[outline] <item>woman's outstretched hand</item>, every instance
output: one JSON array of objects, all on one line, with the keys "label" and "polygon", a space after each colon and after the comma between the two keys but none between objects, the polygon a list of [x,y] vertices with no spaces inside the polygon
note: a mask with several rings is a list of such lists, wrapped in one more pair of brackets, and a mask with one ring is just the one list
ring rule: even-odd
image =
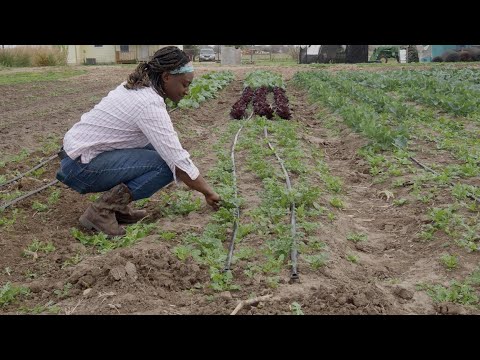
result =
[{"label": "woman's outstretched hand", "polygon": [[214,192],[211,193],[205,195],[206,202],[215,210],[218,210],[220,206],[221,197],[216,193]]}]

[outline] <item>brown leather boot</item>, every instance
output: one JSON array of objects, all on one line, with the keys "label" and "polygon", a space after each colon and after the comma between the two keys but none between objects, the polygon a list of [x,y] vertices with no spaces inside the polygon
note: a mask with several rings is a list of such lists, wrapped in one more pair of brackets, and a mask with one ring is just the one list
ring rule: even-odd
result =
[{"label": "brown leather boot", "polygon": [[110,236],[121,236],[126,234],[125,230],[119,226],[115,213],[117,211],[125,211],[126,206],[128,205],[132,198],[132,196],[128,188],[125,184],[120,184],[103,194],[95,203],[90,205],[85,212],[79,219],[80,223],[85,227],[89,229],[94,229],[105,233]]},{"label": "brown leather boot", "polygon": [[132,224],[137,222],[143,218],[147,215],[147,211],[145,210],[137,210],[133,209],[128,205],[123,209],[115,212],[116,218],[119,223],[121,223]]},{"label": "brown leather boot", "polygon": [[121,188],[124,194],[124,199],[121,205],[115,211],[116,218],[119,223],[124,223],[129,224],[136,223],[147,215],[147,210],[136,210],[127,204],[133,201],[133,195],[128,187],[123,184],[118,185],[123,185]]},{"label": "brown leather boot", "polygon": [[121,236],[125,235],[126,231],[120,227],[117,221],[115,216],[115,212],[111,210],[102,208],[97,204],[91,204],[79,219],[82,226],[90,230],[94,230],[105,233],[110,236]]}]

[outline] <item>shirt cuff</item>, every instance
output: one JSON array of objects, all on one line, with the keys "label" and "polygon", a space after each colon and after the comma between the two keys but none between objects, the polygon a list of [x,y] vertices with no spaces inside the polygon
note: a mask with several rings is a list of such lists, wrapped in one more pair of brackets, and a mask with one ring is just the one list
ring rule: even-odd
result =
[{"label": "shirt cuff", "polygon": [[185,172],[192,180],[196,180],[200,174],[199,170],[193,163],[190,158],[189,158],[177,161],[173,164],[172,171],[174,180],[176,184],[180,184],[182,180],[177,180],[176,175],[176,167],[177,167]]}]

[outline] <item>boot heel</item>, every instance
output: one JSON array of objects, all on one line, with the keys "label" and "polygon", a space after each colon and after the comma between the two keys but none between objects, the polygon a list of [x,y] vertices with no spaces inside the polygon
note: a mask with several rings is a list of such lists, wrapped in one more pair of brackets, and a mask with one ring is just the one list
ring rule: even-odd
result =
[{"label": "boot heel", "polygon": [[80,224],[85,228],[89,230],[95,230],[99,231],[96,227],[95,225],[94,225],[88,220],[84,218],[80,217],[79,220]]}]

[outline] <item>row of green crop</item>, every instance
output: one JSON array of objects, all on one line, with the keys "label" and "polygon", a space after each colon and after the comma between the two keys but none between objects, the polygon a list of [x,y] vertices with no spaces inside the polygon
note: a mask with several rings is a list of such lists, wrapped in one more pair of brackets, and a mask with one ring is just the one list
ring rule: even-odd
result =
[{"label": "row of green crop", "polygon": [[[428,140],[436,142],[438,149],[444,149],[449,151],[459,160],[465,161],[466,165],[471,171],[467,170],[464,176],[474,176],[480,174],[475,168],[474,164],[480,161],[480,144],[478,130],[471,130],[462,122],[446,117],[436,115],[433,110],[420,108],[410,105],[405,104],[404,99],[399,99],[378,89],[363,86],[363,83],[357,83],[357,74],[350,75],[345,73],[339,73],[337,77],[330,79],[333,83],[347,90],[348,94],[361,101],[371,104],[378,112],[392,115],[392,121],[396,120],[405,123],[410,129],[410,133],[416,136],[420,136]],[[373,84],[376,81],[367,74]]]},{"label": "row of green crop", "polygon": [[244,87],[249,87],[253,90],[260,88],[264,86],[271,90],[275,87],[285,88],[285,86],[281,75],[277,73],[271,71],[261,70],[257,70],[251,72],[246,75],[244,82]]},{"label": "row of green crop", "polygon": [[[346,96],[358,101],[361,108],[370,109],[384,118],[383,124],[387,124],[397,131],[401,129],[403,137],[408,140],[411,136],[421,136],[426,139],[436,141],[438,149],[445,149],[449,151],[457,158],[465,162],[464,169],[464,176],[474,176],[478,175],[476,163],[480,160],[480,143],[477,132],[464,128],[462,123],[443,117],[437,117],[432,110],[424,109],[418,109],[411,105],[405,104],[402,100],[385,93],[381,90],[373,88],[367,88],[358,82],[360,75],[340,72],[336,76],[323,72],[315,74],[315,78],[336,89],[344,102]],[[402,139],[396,138],[397,145],[402,144]],[[363,78],[368,78],[371,74],[362,74]],[[432,135],[432,130],[436,133]]]},{"label": "row of green crop", "polygon": [[[293,240],[288,217],[290,204],[293,200],[297,206],[299,231],[297,234],[304,260],[314,268],[323,265],[326,260],[324,245],[316,238],[310,237],[319,226],[310,220],[321,215],[327,216],[327,210],[316,202],[320,193],[319,188],[308,182],[307,170],[304,157],[298,138],[299,132],[294,122],[280,121],[273,123],[262,117],[256,117],[252,120],[230,124],[229,129],[214,148],[218,159],[216,166],[209,171],[208,175],[223,200],[223,205],[202,233],[185,235],[183,244],[174,248],[174,253],[181,258],[191,256],[198,261],[209,266],[212,283],[214,290],[225,290],[238,288],[232,271],[221,272],[227,255],[223,243],[227,241],[227,232],[233,226],[234,210],[237,205],[241,208],[240,222],[232,264],[238,266],[239,261],[246,260],[243,273],[251,278],[259,273],[267,277],[267,283],[274,287],[279,281],[278,274],[288,262]],[[244,155],[236,166],[254,173],[262,182],[263,188],[259,190],[262,202],[259,206],[244,212],[245,204],[242,198],[235,199],[231,156],[225,147],[227,139],[231,139],[243,123],[244,127],[237,144],[236,151]],[[284,176],[263,136],[263,129],[265,125],[270,133],[271,138],[282,157],[287,171],[300,177],[290,192],[285,186]],[[272,72],[258,71],[249,74],[245,82],[250,87],[268,86],[284,86],[281,76]],[[250,240],[254,239],[263,243],[260,249],[251,248]],[[334,178],[324,171],[325,176],[333,183]]]},{"label": "row of green crop", "polygon": [[177,107],[181,108],[198,108],[203,101],[216,97],[219,90],[220,90],[230,83],[234,78],[233,72],[229,71],[220,71],[216,72],[210,72],[198,78],[195,78],[190,86],[188,95],[183,98],[178,104],[175,104],[168,98],[167,103],[171,109]]},{"label": "row of green crop", "polygon": [[[370,172],[374,176],[382,174],[386,176],[402,176],[406,173],[401,167],[406,167],[408,172],[412,171],[411,163],[406,156],[408,152],[391,147],[388,142],[395,140],[399,143],[398,138],[394,139],[388,136],[399,127],[394,123],[400,123],[403,128],[409,130],[404,134],[408,140],[410,134],[415,135],[417,117],[413,107],[409,107],[378,91],[365,88],[348,79],[346,74],[338,77],[323,73],[300,73],[295,76],[295,81],[308,88],[312,100],[321,101],[343,117],[346,123],[364,134],[374,141],[369,148],[362,150],[362,154],[371,166]],[[422,234],[426,239],[431,238],[436,231],[442,230],[451,236],[458,244],[471,250],[477,250],[476,237],[472,235],[479,231],[480,227],[478,223],[478,208],[475,203],[468,203],[466,193],[476,194],[480,193],[477,187],[459,184],[452,191],[452,196],[458,200],[451,208],[450,214],[455,213],[462,208],[472,211],[475,215],[471,216],[458,214],[446,223],[438,220],[436,216],[440,210],[433,208],[430,213],[432,223]],[[428,174],[417,177],[414,182],[413,191],[417,191],[418,197],[427,196],[418,190],[423,187],[429,187],[433,181],[434,186],[447,187],[458,176],[477,176],[478,167],[472,166],[472,162],[467,162],[462,165],[451,165],[440,170],[438,175]],[[388,161],[378,150],[394,149],[394,161]],[[406,142],[402,144],[405,148]],[[427,201],[432,199],[427,197]]]},{"label": "row of green crop", "polygon": [[[435,108],[439,108],[449,113],[459,116],[466,116],[480,121],[480,107],[478,99],[480,93],[478,84],[474,84],[460,80],[453,81],[455,75],[452,73],[450,77],[446,77],[447,70],[442,70],[439,75],[434,71],[427,72],[409,71],[393,71],[385,73],[359,72],[351,73],[349,78],[360,83],[362,85],[385,91],[394,91],[399,93],[404,99],[418,102]],[[478,73],[478,71],[470,70],[474,73]]]},{"label": "row of green crop", "polygon": [[[451,198],[453,202],[448,203],[449,199],[444,197],[445,191],[456,175],[450,171],[453,167],[439,170],[436,175],[414,168],[410,159],[414,154],[405,146],[400,149],[396,147],[390,148],[378,145],[375,139],[383,137],[365,131],[361,117],[364,113],[371,114],[363,109],[357,112],[354,108],[365,107],[372,111],[378,111],[378,118],[384,120],[383,124],[394,123],[396,119],[411,133],[410,141],[413,145],[417,130],[426,124],[415,124],[418,114],[411,109],[402,106],[379,92],[374,92],[355,83],[348,78],[348,74],[343,74],[337,78],[321,75],[320,81],[312,74],[298,74],[295,81],[308,89],[312,101],[318,101],[330,107],[335,113],[348,116],[356,113],[360,118],[350,118],[346,122],[372,139],[372,143],[359,151],[370,166],[370,172],[376,182],[385,182],[388,177],[396,179],[390,184],[395,188],[409,187],[409,197],[392,200],[394,206],[407,206],[412,197],[421,203],[431,205],[426,211],[429,222],[421,227],[418,236],[420,241],[431,241],[443,237],[441,233],[447,235],[456,245],[470,252],[480,250],[480,206],[466,197],[468,193],[480,196],[480,188],[457,183],[451,190]],[[479,306],[478,287],[478,268],[462,281],[454,281],[448,286],[423,283],[418,285],[418,290],[425,290],[435,302],[447,301],[467,305]],[[458,257],[451,254],[445,254],[439,259],[449,272],[457,267]],[[386,190],[382,192],[393,197],[393,191]],[[342,97],[343,101],[337,101],[335,97]],[[410,173],[419,174],[412,178]],[[442,247],[451,246],[447,242]],[[435,123],[432,117],[431,124]],[[352,124],[352,120],[357,122]]]}]

